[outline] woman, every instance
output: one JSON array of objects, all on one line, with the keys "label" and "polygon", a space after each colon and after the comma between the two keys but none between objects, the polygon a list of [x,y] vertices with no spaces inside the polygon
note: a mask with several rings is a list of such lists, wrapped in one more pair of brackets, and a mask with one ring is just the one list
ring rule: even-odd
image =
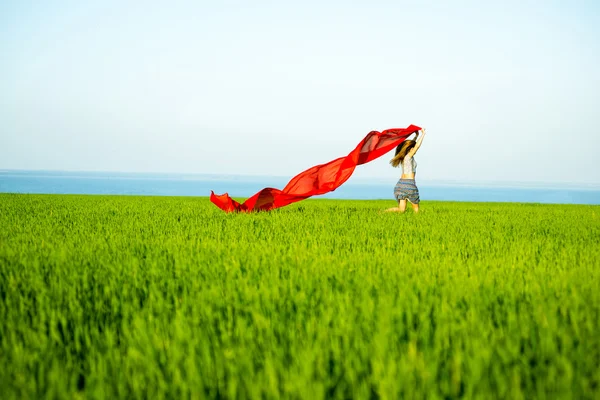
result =
[{"label": "woman", "polygon": [[389,163],[394,167],[402,166],[402,175],[395,187],[394,194],[398,202],[398,207],[394,207],[386,210],[387,211],[401,212],[402,213],[406,211],[407,200],[411,202],[413,209],[415,213],[419,212],[419,205],[420,201],[418,188],[415,183],[415,177],[417,164],[414,157],[421,145],[426,132],[422,128],[420,137],[418,132],[416,132],[415,140],[407,140],[400,144],[396,149],[394,158]]}]

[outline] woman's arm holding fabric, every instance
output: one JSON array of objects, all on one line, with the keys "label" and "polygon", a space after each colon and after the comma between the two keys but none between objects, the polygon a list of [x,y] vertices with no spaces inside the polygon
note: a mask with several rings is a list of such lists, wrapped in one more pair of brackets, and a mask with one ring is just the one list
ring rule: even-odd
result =
[{"label": "woman's arm holding fabric", "polygon": [[410,151],[407,155],[409,157],[413,157],[416,153],[420,147],[425,136],[425,129],[421,129],[421,135],[419,135],[417,139],[416,144]]}]

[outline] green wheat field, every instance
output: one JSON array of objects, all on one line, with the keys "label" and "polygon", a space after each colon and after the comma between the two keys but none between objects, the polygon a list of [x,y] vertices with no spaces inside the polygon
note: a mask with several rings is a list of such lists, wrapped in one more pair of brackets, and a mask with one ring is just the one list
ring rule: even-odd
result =
[{"label": "green wheat field", "polygon": [[600,206],[482,203],[422,202],[421,214],[380,213],[394,201],[307,200],[269,213],[225,214],[205,198],[169,197],[31,195],[0,194],[0,396],[4,399],[47,398],[206,398],[291,399],[504,398],[600,398]]}]

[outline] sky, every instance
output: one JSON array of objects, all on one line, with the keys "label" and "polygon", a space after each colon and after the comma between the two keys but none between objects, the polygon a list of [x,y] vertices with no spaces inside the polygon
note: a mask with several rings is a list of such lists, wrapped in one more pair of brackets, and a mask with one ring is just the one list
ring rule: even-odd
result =
[{"label": "sky", "polygon": [[[427,135],[417,156],[418,181],[565,183],[600,185],[600,130],[597,116],[600,111],[600,2],[594,0],[414,1],[112,1],[61,1],[43,2],[3,0],[0,4],[0,169],[142,172],[292,176],[307,168],[348,154],[369,131],[416,125],[427,128]],[[389,166],[390,154],[357,169],[353,179],[395,180],[400,171]]]}]

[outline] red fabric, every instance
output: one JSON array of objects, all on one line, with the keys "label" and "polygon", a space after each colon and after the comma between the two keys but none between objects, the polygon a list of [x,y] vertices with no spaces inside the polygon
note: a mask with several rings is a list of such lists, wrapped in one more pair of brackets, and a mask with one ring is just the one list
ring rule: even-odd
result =
[{"label": "red fabric", "polygon": [[338,158],[328,163],[312,167],[293,177],[283,190],[272,188],[264,188],[241,204],[230,198],[228,194],[218,195],[211,191],[210,200],[217,206],[227,212],[233,212],[266,211],[285,206],[312,196],[322,194],[333,191],[343,184],[352,174],[357,165],[368,163],[393,149],[413,133],[419,131],[420,127],[411,124],[408,128],[388,129],[382,132],[372,131],[358,144],[354,150],[344,157]]}]

